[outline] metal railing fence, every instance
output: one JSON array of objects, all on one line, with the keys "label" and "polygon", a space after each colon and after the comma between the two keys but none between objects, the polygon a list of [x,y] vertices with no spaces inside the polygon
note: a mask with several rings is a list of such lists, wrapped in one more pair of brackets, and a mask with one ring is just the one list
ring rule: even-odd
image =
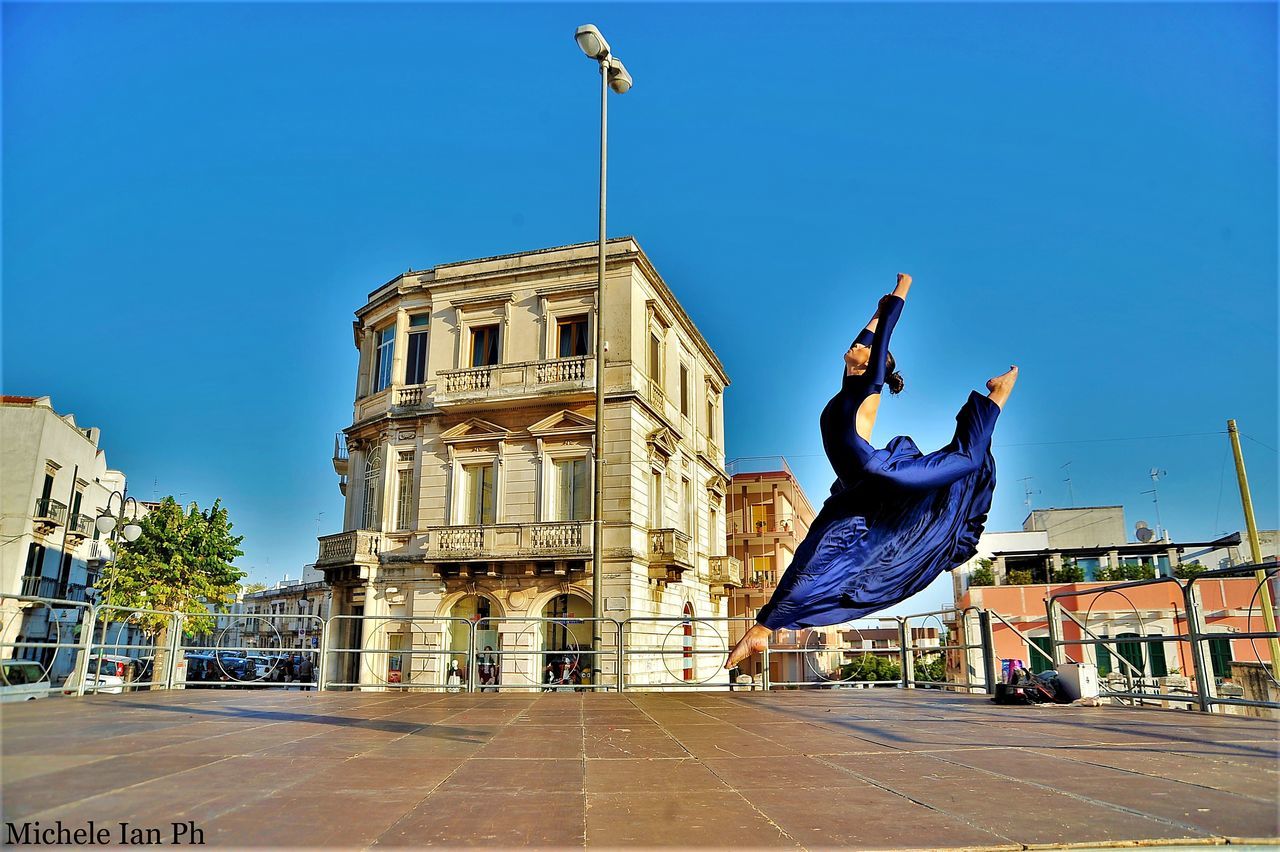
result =
[{"label": "metal railing fence", "polygon": [[[477,691],[730,689],[748,686],[732,682],[723,664],[738,635],[755,622],[752,618],[692,616],[601,618],[495,616],[473,619],[437,616],[179,613],[25,595],[0,595],[0,655],[39,664],[44,675],[68,669],[64,684],[51,677],[46,692],[81,695],[149,688],[196,688],[214,686],[340,689]],[[879,618],[881,624],[896,626],[897,644],[868,648],[857,622],[841,627],[839,641],[830,646],[810,630],[802,643],[776,644],[761,655],[762,672],[749,688],[897,687],[993,692],[1000,670],[994,647],[993,621],[1012,631],[1051,668],[1099,648],[1108,648],[1123,684],[1103,686],[1101,695],[1130,702],[1190,705],[1206,713],[1226,704],[1280,709],[1280,702],[1221,695],[1207,648],[1212,640],[1250,641],[1260,664],[1257,641],[1279,639],[1280,634],[1252,628],[1262,584],[1246,607],[1246,631],[1224,632],[1208,626],[1200,588],[1215,579],[1234,579],[1260,571],[1269,583],[1280,573],[1280,562],[1206,571],[1188,580],[1164,577],[1058,592],[1046,598],[1049,652],[999,612],[970,607]],[[1145,664],[1135,665],[1125,653],[1160,642],[1187,646],[1194,692],[1157,691]],[[1186,629],[1148,636],[1141,608],[1126,596],[1129,590],[1164,585],[1179,590],[1173,618]],[[1138,634],[1102,637],[1091,623],[1095,600],[1112,593],[1130,600]],[[131,676],[115,681],[98,675],[111,655],[133,658]],[[859,676],[883,668],[882,659],[898,664],[896,678]],[[1062,604],[1067,599],[1092,597],[1081,618]],[[43,629],[43,635],[23,637],[14,622]],[[1080,638],[1065,639],[1063,627],[1070,621]],[[1277,689],[1280,684],[1266,665],[1260,667]],[[924,631],[937,624],[936,642]]]}]

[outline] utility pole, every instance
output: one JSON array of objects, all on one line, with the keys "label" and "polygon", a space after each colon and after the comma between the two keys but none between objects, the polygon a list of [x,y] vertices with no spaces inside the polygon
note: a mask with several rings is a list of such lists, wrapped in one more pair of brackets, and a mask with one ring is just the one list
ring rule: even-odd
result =
[{"label": "utility pole", "polygon": [[[1230,418],[1227,423],[1236,468],[1252,561],[1255,565],[1262,564],[1263,557],[1253,509],[1252,501],[1236,421]],[[1259,585],[1265,630],[1272,634],[1276,634],[1276,623],[1266,571],[1260,569],[1255,572]],[[1280,641],[1273,635],[1269,640],[1269,645],[1272,674],[1274,678],[1280,679]]]}]

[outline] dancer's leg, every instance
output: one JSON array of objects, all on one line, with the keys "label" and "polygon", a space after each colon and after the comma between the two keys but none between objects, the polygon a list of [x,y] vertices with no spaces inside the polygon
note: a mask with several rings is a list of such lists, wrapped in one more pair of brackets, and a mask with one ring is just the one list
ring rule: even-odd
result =
[{"label": "dancer's leg", "polygon": [[1013,367],[1010,371],[987,382],[991,393],[985,398],[973,393],[957,416],[957,428],[952,441],[944,448],[917,458],[905,459],[890,463],[889,467],[875,474],[903,487],[922,489],[945,487],[980,468],[987,454],[997,418],[1017,379],[1017,368]]}]

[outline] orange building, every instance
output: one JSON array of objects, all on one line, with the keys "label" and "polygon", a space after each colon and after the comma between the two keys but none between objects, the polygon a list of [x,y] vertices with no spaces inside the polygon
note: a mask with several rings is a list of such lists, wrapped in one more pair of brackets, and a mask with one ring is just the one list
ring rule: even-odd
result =
[{"label": "orange building", "polygon": [[[783,456],[737,458],[725,465],[731,479],[726,499],[727,553],[743,563],[744,588],[734,589],[729,599],[729,616],[753,620],[773,593],[780,577],[789,565],[800,542],[805,538],[816,513]],[[770,678],[774,683],[802,683],[820,680],[838,670],[841,661],[839,631],[833,628],[776,631],[771,643],[772,656]],[[740,673],[758,675],[761,663],[755,657],[741,666]],[[733,622],[730,643],[738,641],[750,621]]]},{"label": "orange building", "polygon": [[[974,559],[953,571],[958,611],[971,607],[992,612],[992,635],[996,659],[1017,659],[1036,672],[1052,667],[1048,599],[1056,595],[1063,614],[1058,619],[1061,639],[1068,643],[1091,638],[1113,640],[1110,644],[1067,644],[1064,649],[1067,660],[1097,664],[1100,678],[1130,676],[1151,680],[1194,673],[1190,644],[1176,639],[1140,643],[1137,638],[1174,637],[1189,633],[1183,588],[1187,577],[1198,569],[1216,569],[1242,564],[1239,533],[1208,542],[1179,542],[1166,539],[1143,542],[1105,541],[1088,546],[1063,546],[1053,541],[1053,524],[1044,524],[1044,516],[1055,510],[1040,510],[1034,527],[1020,532],[995,532],[983,536]],[[1258,582],[1250,575],[1237,578],[1197,579],[1202,633],[1211,635],[1205,646],[1206,659],[1216,680],[1235,678],[1231,663],[1262,663],[1271,661],[1267,639],[1237,639],[1233,635],[1265,631]],[[1160,578],[1159,583],[1117,590],[1099,591],[1126,579]],[[1264,558],[1275,559],[1274,534],[1264,534]],[[1271,582],[1273,602],[1279,584]]]}]

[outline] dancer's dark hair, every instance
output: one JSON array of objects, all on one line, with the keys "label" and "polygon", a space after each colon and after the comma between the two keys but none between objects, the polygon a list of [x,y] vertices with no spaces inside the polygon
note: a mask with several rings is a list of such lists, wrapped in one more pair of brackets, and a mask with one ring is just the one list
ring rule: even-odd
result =
[{"label": "dancer's dark hair", "polygon": [[891,394],[896,395],[903,391],[905,384],[902,374],[896,370],[896,361],[891,352],[887,354],[886,363],[887,372],[885,383]]}]

